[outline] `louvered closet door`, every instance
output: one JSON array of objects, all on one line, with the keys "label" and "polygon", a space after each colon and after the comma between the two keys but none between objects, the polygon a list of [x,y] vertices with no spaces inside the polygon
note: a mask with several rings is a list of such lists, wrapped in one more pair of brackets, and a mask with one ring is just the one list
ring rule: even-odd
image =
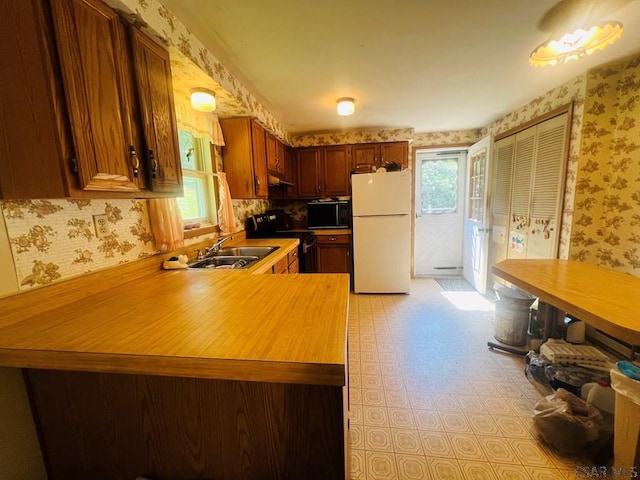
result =
[{"label": "louvered closet door", "polygon": [[507,258],[527,258],[528,233],[533,169],[536,145],[536,127],[532,127],[515,135],[515,152],[513,165],[511,203],[509,223],[509,233]]},{"label": "louvered closet door", "polygon": [[557,254],[566,168],[567,113],[563,115],[550,119],[537,126],[537,142],[532,182],[530,217],[530,226],[528,232],[527,258],[556,258]]},{"label": "louvered closet door", "polygon": [[491,206],[493,230],[490,245],[490,254],[491,264],[496,263],[505,259],[507,255],[507,247],[511,193],[512,170],[515,145],[515,135],[507,137],[495,142],[493,148],[493,157],[494,166],[492,184],[492,202]]}]

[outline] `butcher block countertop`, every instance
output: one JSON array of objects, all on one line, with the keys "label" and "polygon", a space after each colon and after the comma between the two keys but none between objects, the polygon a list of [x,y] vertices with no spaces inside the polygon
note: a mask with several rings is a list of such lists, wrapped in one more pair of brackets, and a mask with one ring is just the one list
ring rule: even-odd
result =
[{"label": "butcher block countertop", "polygon": [[540,298],[540,300],[574,316],[590,325],[632,345],[640,345],[640,278],[613,270],[582,262],[566,260],[521,260],[509,259],[493,265],[493,273],[520,288]]},{"label": "butcher block countertop", "polygon": [[281,247],[248,270],[211,270],[205,269],[159,270],[164,257],[157,256],[0,299],[0,366],[254,381],[330,385],[345,385],[349,276],[345,274],[265,275],[274,264],[296,248],[298,239],[265,239],[261,240],[243,240],[236,245],[267,245]]}]

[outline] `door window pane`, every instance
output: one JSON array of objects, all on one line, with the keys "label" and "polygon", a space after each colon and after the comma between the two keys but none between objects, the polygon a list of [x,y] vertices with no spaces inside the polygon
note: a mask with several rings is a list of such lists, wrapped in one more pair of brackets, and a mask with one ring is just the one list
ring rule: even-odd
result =
[{"label": "door window pane", "polygon": [[439,159],[430,159],[422,161],[421,175],[422,187],[421,208],[422,214],[432,214],[455,213],[457,209],[458,162],[456,158],[443,158]]},{"label": "door window pane", "polygon": [[486,149],[483,149],[471,156],[470,161],[469,195],[468,218],[473,221],[481,223],[484,219],[485,189]]}]

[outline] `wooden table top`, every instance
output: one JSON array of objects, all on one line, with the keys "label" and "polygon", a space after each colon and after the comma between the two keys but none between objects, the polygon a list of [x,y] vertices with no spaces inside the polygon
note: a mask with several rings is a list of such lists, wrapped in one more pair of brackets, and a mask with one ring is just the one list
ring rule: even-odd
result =
[{"label": "wooden table top", "polygon": [[531,294],[538,296],[540,300],[568,313],[598,329],[632,345],[640,345],[640,278],[613,270],[582,262],[563,260],[505,260],[493,266],[493,273]]},{"label": "wooden table top", "polygon": [[166,271],[156,269],[148,274],[118,273],[119,267],[28,292],[0,299],[0,365],[8,366],[258,381],[336,385],[345,385],[347,324],[349,289],[349,276],[344,274],[282,275],[259,274],[298,245],[298,239],[243,240],[243,244],[267,244],[281,247],[268,262],[263,260],[250,271],[223,271],[191,269]]}]

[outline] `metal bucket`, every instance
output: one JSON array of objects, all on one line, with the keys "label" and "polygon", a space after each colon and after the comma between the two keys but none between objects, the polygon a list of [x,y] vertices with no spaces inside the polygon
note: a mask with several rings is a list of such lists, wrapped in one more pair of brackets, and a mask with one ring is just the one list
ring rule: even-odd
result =
[{"label": "metal bucket", "polygon": [[516,346],[523,346],[527,344],[527,333],[530,313],[530,309],[536,297],[515,288],[510,288],[499,284],[495,284],[494,289],[496,297],[495,310],[495,338],[504,344]]}]

